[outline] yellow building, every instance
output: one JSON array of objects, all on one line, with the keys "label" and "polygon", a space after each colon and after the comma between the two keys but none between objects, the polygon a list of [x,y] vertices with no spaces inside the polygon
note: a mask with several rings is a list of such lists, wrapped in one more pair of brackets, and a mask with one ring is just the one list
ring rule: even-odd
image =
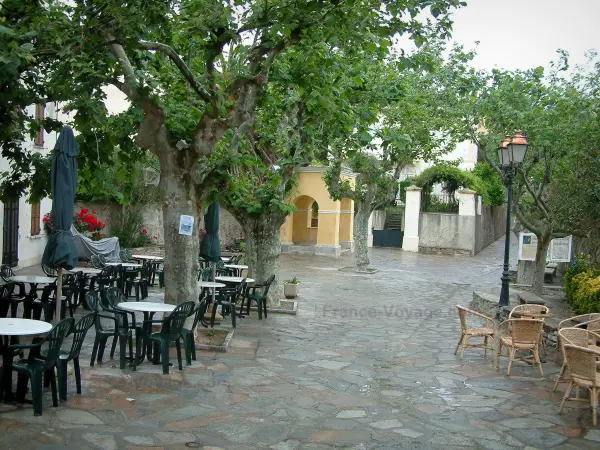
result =
[{"label": "yellow building", "polygon": [[[337,202],[331,198],[323,177],[327,167],[312,166],[301,169],[297,179],[297,185],[292,194],[297,210],[287,218],[281,229],[281,247],[283,252],[307,253],[339,257],[343,250],[354,251],[353,225],[354,211],[354,204],[352,199],[345,199]],[[355,176],[351,171],[342,169],[341,180],[349,180],[353,186],[355,182]]]}]

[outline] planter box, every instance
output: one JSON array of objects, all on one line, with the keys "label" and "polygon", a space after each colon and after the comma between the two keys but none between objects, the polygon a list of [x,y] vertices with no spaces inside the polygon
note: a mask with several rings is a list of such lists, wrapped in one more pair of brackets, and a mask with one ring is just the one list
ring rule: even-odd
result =
[{"label": "planter box", "polygon": [[299,284],[284,284],[284,295],[287,299],[291,299],[296,298],[299,294]]}]

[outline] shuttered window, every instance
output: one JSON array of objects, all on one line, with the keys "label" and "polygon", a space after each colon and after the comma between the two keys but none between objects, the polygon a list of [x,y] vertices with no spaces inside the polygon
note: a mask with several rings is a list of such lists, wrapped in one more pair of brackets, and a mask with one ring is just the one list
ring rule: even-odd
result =
[{"label": "shuttered window", "polygon": [[[45,105],[37,104],[35,111],[35,120],[43,120],[45,117]],[[43,147],[44,143],[44,130],[41,126],[36,135],[34,143],[36,146]]]},{"label": "shuttered window", "polygon": [[36,236],[40,234],[41,230],[40,204],[31,204],[31,236]]}]

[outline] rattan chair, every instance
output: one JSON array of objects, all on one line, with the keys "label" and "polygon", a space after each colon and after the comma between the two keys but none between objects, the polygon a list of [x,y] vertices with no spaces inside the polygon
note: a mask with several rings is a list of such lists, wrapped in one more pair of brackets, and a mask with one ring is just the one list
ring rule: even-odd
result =
[{"label": "rattan chair", "polygon": [[[539,343],[543,327],[543,320],[537,319],[509,319],[499,324],[498,329],[497,368],[499,370],[500,356],[508,356],[509,362],[506,376],[510,376],[512,364],[516,359],[524,360],[529,358],[516,358],[516,351],[527,351],[531,353],[533,358],[533,363],[539,366],[541,376],[544,376],[539,354]],[[502,355],[502,348],[504,345],[509,351],[509,355]],[[502,327],[507,326],[507,335],[502,335]]]},{"label": "rattan chair", "polygon": [[[549,308],[543,305],[533,304],[522,304],[524,305],[519,305],[513,308],[509,314],[509,319],[518,318],[532,318],[544,320],[544,316],[549,315]],[[547,354],[546,349],[545,342],[543,338],[543,331],[540,335],[540,341],[544,354]]]},{"label": "rattan chair", "polygon": [[[462,347],[460,357],[461,361],[463,358],[465,348],[484,348],[484,357],[486,357],[488,348],[492,351],[492,359],[494,354],[493,350],[493,346],[496,334],[496,323],[493,319],[478,312],[456,304],[458,311],[461,327],[461,336],[455,350],[454,354],[456,355],[460,347]],[[486,320],[482,327],[470,328],[468,324],[468,316],[471,315]],[[479,344],[469,344],[469,339],[473,337],[480,337],[484,339],[483,343]]]},{"label": "rattan chair", "polygon": [[[570,399],[571,392],[574,386],[583,387],[590,391],[590,400],[592,408],[592,416],[593,426],[597,425],[598,394],[600,390],[600,374],[597,370],[597,361],[600,356],[600,351],[587,347],[578,346],[565,343],[562,347],[570,374],[570,383],[559,407],[558,414],[562,412],[565,402]],[[574,400],[581,400],[577,398]]]},{"label": "rattan chair", "polygon": [[[600,339],[600,335],[586,329],[575,327],[559,329],[558,334],[558,338],[562,348],[560,349],[564,357],[564,351],[563,347],[565,344],[574,345],[582,347],[587,347],[590,345],[596,345]],[[567,366],[566,358],[563,357],[563,363],[561,369],[556,378],[553,390],[553,392],[556,392],[558,385],[561,381],[569,381],[564,376]]]},{"label": "rattan chair", "polygon": [[562,320],[558,325],[557,343],[556,348],[555,360],[558,361],[558,356],[562,351],[560,339],[560,330],[564,328],[572,328],[570,327],[584,328],[597,333],[600,333],[600,313],[592,313],[588,314],[584,314],[575,316]]}]

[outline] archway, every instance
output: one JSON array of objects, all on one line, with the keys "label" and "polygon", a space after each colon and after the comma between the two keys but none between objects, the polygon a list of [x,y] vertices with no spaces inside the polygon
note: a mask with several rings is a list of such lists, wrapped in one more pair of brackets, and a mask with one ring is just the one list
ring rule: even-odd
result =
[{"label": "archway", "polygon": [[311,196],[302,195],[295,200],[296,210],[293,215],[292,242],[297,245],[314,245],[317,243],[319,220],[319,205]]}]

